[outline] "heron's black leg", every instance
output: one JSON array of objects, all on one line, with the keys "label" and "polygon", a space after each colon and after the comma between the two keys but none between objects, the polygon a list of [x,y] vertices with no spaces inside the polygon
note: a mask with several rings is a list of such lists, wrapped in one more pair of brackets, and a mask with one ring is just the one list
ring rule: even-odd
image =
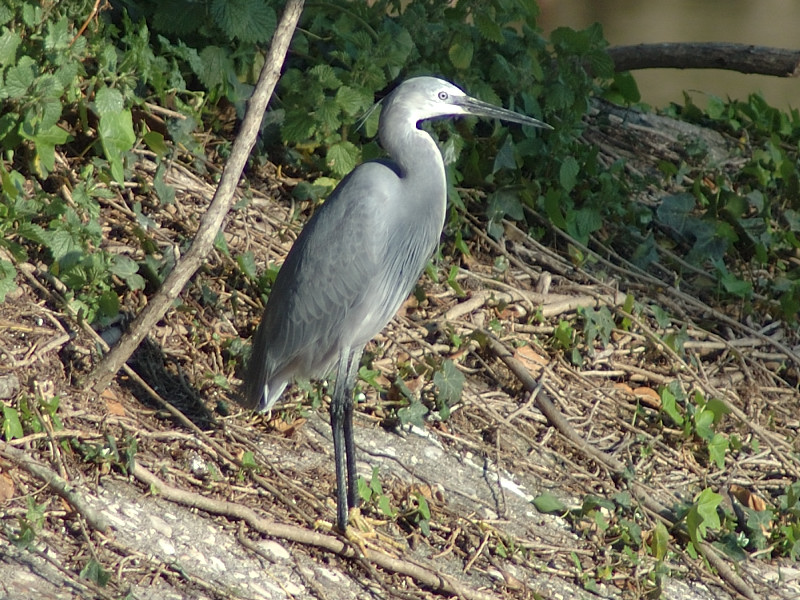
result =
[{"label": "heron's black leg", "polygon": [[344,532],[347,526],[348,516],[347,487],[346,486],[347,476],[345,468],[346,453],[344,439],[344,427],[348,390],[347,392],[348,353],[339,356],[335,386],[330,408],[330,417],[334,450],[336,482],[337,527]]},{"label": "heron's black leg", "polygon": [[362,353],[362,349],[353,352],[348,362],[347,385],[345,404],[343,430],[346,454],[347,486],[347,494],[348,508],[356,508],[359,503],[359,497],[357,487],[356,453],[353,430],[353,420],[354,400],[353,391]]},{"label": "heron's black leg", "polygon": [[358,504],[357,483],[356,456],[352,425],[353,403],[353,390],[362,350],[353,351],[342,351],[337,366],[337,377],[330,408],[330,414],[334,451],[336,474],[337,526],[341,531],[345,531],[348,523],[348,510]]}]

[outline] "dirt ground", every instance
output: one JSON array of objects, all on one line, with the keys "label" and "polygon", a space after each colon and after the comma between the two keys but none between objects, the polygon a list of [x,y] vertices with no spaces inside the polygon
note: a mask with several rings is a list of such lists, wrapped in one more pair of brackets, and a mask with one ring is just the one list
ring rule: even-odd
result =
[{"label": "dirt ground", "polygon": [[[479,217],[463,216],[474,224],[469,256],[455,263],[462,297],[446,281],[453,256],[445,250],[438,283],[425,274],[415,295],[367,350],[365,359],[381,391],[363,382],[356,423],[360,474],[369,482],[376,468],[381,490],[363,509],[376,534],[355,547],[324,528],[334,515],[332,453],[324,387],[294,386],[271,417],[253,417],[234,403],[241,349],[260,319],[261,301],[234,261],[238,254],[251,251],[259,268],[281,260],[313,207],[291,200],[294,181],[268,165],[248,174],[241,190],[242,207],[231,214],[224,229],[229,254],[217,249],[111,386],[98,398],[83,387],[102,347],[93,331],[65,315],[58,290],[40,264],[20,265],[19,288],[0,305],[0,396],[6,406],[30,412],[25,436],[0,443],[0,596],[7,598],[243,598],[635,598],[800,598],[800,569],[788,559],[752,552],[736,563],[708,543],[694,559],[686,552],[686,531],[659,510],[690,502],[705,487],[721,494],[727,511],[738,515],[747,502],[771,506],[798,475],[800,341],[794,328],[759,314],[741,318],[739,306],[721,304],[685,279],[676,287],[669,252],[652,272],[643,272],[595,240],[580,267],[569,257],[576,244],[551,230],[541,243],[509,223],[500,243],[484,235]],[[156,166],[143,153],[136,184],[105,205],[101,217],[109,248],[141,260],[133,201],[153,220],[148,234],[165,256],[184,249],[214,190],[210,182],[177,161],[165,178],[176,190],[175,204],[162,207],[146,188]],[[624,155],[630,169],[648,173],[661,155],[682,151],[679,139],[689,126],[648,116],[619,118],[613,109],[603,108],[585,136],[613,160]],[[664,415],[658,389],[673,382],[688,393],[720,400],[728,410],[715,430],[741,442],[720,467],[709,459],[706,442],[686,434]],[[466,378],[462,394],[446,419],[438,415],[432,374],[448,358]],[[604,309],[619,323],[607,339],[585,340],[578,311]],[[430,410],[422,427],[401,423],[397,409],[408,402],[393,383],[400,372],[410,392]],[[580,365],[553,340],[562,321],[577,328]],[[666,523],[671,545],[660,561],[650,551],[658,522]],[[139,311],[154,289],[122,298],[127,311]],[[534,499],[555,498],[566,510],[540,513]],[[724,160],[725,138],[694,128],[688,133],[710,137]],[[653,203],[668,189],[650,189],[630,201]],[[97,333],[113,343],[126,324],[118,322]],[[682,352],[663,342],[671,333],[683,336]],[[596,124],[620,120],[613,136]],[[652,305],[669,313],[666,324],[656,319]],[[646,309],[630,314],[629,296]],[[591,498],[607,502],[591,511]]]}]

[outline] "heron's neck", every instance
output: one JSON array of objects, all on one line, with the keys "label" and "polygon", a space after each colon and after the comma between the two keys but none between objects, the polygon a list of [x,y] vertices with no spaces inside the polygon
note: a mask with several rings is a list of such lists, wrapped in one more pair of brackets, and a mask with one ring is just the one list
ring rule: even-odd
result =
[{"label": "heron's neck", "polygon": [[412,119],[387,119],[387,122],[381,124],[381,144],[394,162],[399,166],[403,179],[410,184],[423,186],[428,193],[435,192],[444,198],[446,194],[446,181],[444,163],[441,153],[434,139],[426,132],[418,128]]}]

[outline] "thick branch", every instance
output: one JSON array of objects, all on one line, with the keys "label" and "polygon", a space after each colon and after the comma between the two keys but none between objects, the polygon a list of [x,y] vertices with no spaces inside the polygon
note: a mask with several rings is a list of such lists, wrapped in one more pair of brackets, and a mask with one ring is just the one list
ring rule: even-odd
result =
[{"label": "thick branch", "polygon": [[[209,497],[174,487],[160,479],[137,462],[132,472],[134,477],[158,493],[162,498],[216,515],[222,515],[231,519],[244,521],[252,529],[264,535],[319,548],[346,557],[358,556],[353,547],[339,538],[292,525],[275,522],[260,516],[252,509],[237,503]],[[409,577],[437,592],[461,597],[470,600],[493,600],[493,596],[470,588],[453,577],[423,565],[396,558],[368,548],[364,548],[364,558],[385,570]]]},{"label": "thick branch", "polygon": [[182,260],[177,263],[166,279],[161,289],[149,301],[147,306],[132,323],[128,331],[111,351],[97,366],[90,377],[89,386],[98,394],[103,390],[149,332],[162,317],[199,267],[209,251],[226,215],[232,204],[234,192],[251,150],[255,143],[263,115],[276,84],[293,34],[303,7],[303,0],[290,0],[273,37],[269,53],[252,96],[248,104],[248,109],[233,147],[214,197],[202,220],[192,245]]},{"label": "thick branch", "polygon": [[783,77],[797,77],[800,73],[800,50],[796,50],[741,44],[709,42],[705,43],[672,43],[642,44],[630,46],[620,46],[609,48],[608,52],[614,62],[616,71],[623,71],[654,68],[704,69],[718,69],[735,71],[748,74],[759,74]]},{"label": "thick branch", "polygon": [[7,442],[0,442],[0,456],[13,462],[44,483],[73,507],[77,513],[84,517],[91,528],[101,532],[107,532],[109,525],[108,521],[102,513],[91,508],[81,495],[77,487],[64,480],[48,467],[39,463],[23,451],[12,447]]}]

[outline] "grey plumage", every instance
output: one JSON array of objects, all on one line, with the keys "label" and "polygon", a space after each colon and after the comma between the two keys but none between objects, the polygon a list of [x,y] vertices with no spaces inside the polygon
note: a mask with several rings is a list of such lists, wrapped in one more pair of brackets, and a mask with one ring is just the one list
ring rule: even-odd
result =
[{"label": "grey plumage", "polygon": [[430,255],[436,248],[444,222],[446,206],[446,183],[444,162],[432,136],[417,127],[420,120],[468,114],[498,118],[536,127],[549,127],[542,122],[468,97],[457,86],[433,77],[417,77],[404,82],[384,101],[379,124],[380,142],[392,160],[369,161],[355,168],[339,185],[309,221],[294,244],[278,274],[255,338],[245,383],[244,405],[262,412],[271,408],[293,377],[322,377],[335,368],[337,378],[331,405],[331,413],[337,476],[337,523],[341,530],[347,526],[347,510],[357,505],[355,451],[352,435],[352,390],[364,345],[386,326],[414,286]]}]

